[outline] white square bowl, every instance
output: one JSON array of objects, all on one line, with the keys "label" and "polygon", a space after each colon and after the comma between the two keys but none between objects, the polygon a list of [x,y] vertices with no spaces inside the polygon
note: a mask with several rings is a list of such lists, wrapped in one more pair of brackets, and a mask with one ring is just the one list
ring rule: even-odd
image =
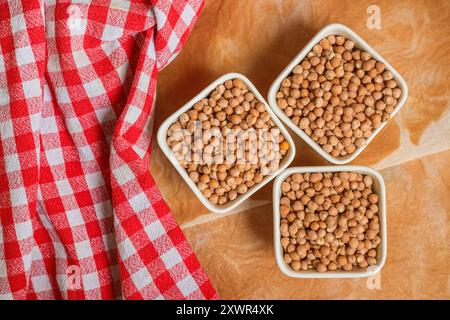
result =
[{"label": "white square bowl", "polygon": [[[218,78],[163,122],[157,133],[157,140],[159,145],[163,152],[186,182],[191,189],[206,208],[215,213],[226,213],[234,209],[274,178],[281,172],[288,167],[294,158],[295,154],[295,145],[287,130],[270,107],[262,96],[248,78],[241,74],[237,73],[228,73]],[[168,145],[166,139],[168,129],[179,117],[183,113],[193,108],[194,104],[207,96],[219,85],[228,80],[237,78],[242,80],[247,86],[250,91],[255,95],[256,99],[263,103],[274,122],[290,146],[288,153],[283,157],[277,170],[273,171],[270,175],[266,176],[262,182],[253,186],[245,193],[238,196],[235,200],[227,202],[226,204],[221,206],[213,204],[207,199],[190,178],[187,172],[181,165]]]},{"label": "white square bowl", "polygon": [[[352,278],[369,277],[379,272],[385,264],[387,253],[387,231],[386,208],[386,196],[384,180],[380,173],[368,167],[362,166],[313,166],[309,167],[292,167],[284,171],[275,179],[273,189],[273,204],[274,244],[275,254],[277,265],[284,274],[290,277],[299,278]],[[295,173],[311,173],[318,172],[322,173],[331,172],[343,172],[341,171],[351,172],[355,172],[371,176],[374,182],[373,187],[374,191],[379,195],[379,209],[380,233],[381,241],[377,248],[377,265],[371,266],[365,269],[355,268],[351,271],[338,270],[321,273],[315,270],[300,271],[296,271],[286,264],[283,258],[283,249],[281,245],[280,222],[281,221],[280,210],[281,184],[287,177]]]},{"label": "white square bowl", "polygon": [[334,157],[330,154],[326,152],[311,138],[291,120],[277,104],[276,94],[280,87],[283,80],[290,75],[294,67],[299,64],[319,41],[329,35],[341,35],[355,42],[355,46],[370,53],[374,59],[384,63],[387,70],[391,71],[402,92],[401,96],[398,100],[397,105],[391,114],[391,118],[395,116],[404,105],[408,95],[408,88],[406,82],[401,76],[384,58],[347,26],[340,24],[331,24],[326,26],[315,35],[312,39],[295,57],[279,75],[270,87],[268,95],[268,102],[280,119],[326,160],[334,164],[346,164],[354,160],[367,146],[385,126],[388,123],[384,121],[380,127],[373,131],[372,135],[367,138],[366,142],[363,146],[359,147],[351,154],[341,157]]}]

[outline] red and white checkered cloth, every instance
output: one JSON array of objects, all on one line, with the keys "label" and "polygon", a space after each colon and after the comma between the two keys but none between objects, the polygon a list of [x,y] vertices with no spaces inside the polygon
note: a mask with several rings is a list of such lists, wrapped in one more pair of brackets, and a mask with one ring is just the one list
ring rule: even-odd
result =
[{"label": "red and white checkered cloth", "polygon": [[111,299],[216,298],[216,293],[155,185],[149,171],[149,158],[152,116],[158,71],[168,64],[181,48],[195,21],[203,4],[201,0],[122,1],[118,0],[0,0],[0,299],[54,299]]}]

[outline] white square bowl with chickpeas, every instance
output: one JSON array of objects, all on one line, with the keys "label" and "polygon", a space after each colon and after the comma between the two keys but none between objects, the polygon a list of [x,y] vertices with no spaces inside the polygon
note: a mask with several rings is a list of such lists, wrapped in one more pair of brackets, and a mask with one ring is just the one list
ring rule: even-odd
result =
[{"label": "white square bowl with chickpeas", "polygon": [[408,94],[408,88],[406,82],[396,70],[376,51],[366,42],[348,27],[341,24],[330,24],[321,29],[304,48],[299,52],[274,81],[268,93],[268,102],[280,119],[326,160],[334,164],[342,165],[353,161],[368,145],[405,104]]},{"label": "white square bowl with chickpeas", "polygon": [[386,198],[384,179],[375,169],[362,166],[317,166],[315,167],[292,167],[281,173],[274,181],[273,194],[273,208],[274,246],[276,262],[281,272],[290,277],[299,278],[348,278],[369,277],[379,272],[385,264],[387,253]]},{"label": "white square bowl with chickpeas", "polygon": [[[295,145],[287,130],[249,79],[240,73],[228,73],[218,78],[163,122],[158,130],[157,137],[159,146],[175,168],[204,206],[214,213],[225,213],[233,210],[289,166],[295,155]],[[278,142],[273,144],[280,148],[271,154],[276,154],[279,161],[269,161],[262,164],[264,156],[257,159],[257,164],[248,161],[246,152],[244,163],[238,163],[237,158],[220,162],[211,157],[205,160],[205,156],[209,154],[215,138],[211,133],[213,129],[221,130],[228,126],[242,130],[244,136],[248,136],[252,131],[247,129],[266,129],[272,133],[277,132]],[[182,160],[177,156],[179,143],[174,140],[174,126],[178,124],[181,139],[195,137],[192,133],[191,126],[196,121],[200,121],[203,132],[202,137],[192,143],[188,142],[195,149],[198,141],[198,149],[202,155],[201,159]],[[236,148],[243,146],[247,147],[247,142],[241,143],[237,140],[235,144]],[[255,150],[259,155],[262,148],[258,146]],[[182,136],[185,131],[189,132],[187,136]],[[210,137],[203,140],[208,132]],[[269,163],[274,165],[269,167]]]}]

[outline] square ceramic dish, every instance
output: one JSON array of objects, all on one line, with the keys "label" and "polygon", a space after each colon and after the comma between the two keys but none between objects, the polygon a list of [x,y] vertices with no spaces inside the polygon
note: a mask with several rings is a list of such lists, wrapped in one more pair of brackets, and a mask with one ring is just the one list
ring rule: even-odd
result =
[{"label": "square ceramic dish", "polygon": [[[294,158],[295,154],[295,146],[293,140],[284,126],[255,87],[248,78],[238,73],[229,73],[222,76],[213,82],[162,123],[157,133],[157,137],[158,143],[163,152],[174,166],[178,172],[205,207],[211,211],[217,213],[225,213],[234,209],[274,178],[281,172],[288,167]],[[280,163],[279,168],[266,177],[262,182],[251,187],[246,193],[239,195],[236,199],[221,206],[213,204],[207,199],[190,178],[187,172],[181,165],[168,145],[166,139],[167,132],[169,128],[179,117],[183,113],[191,109],[195,103],[206,97],[219,85],[228,80],[237,78],[241,79],[260,102],[264,104],[268,112],[278,128],[285,138],[290,147],[288,152],[283,158]]]},{"label": "square ceramic dish", "polygon": [[[387,252],[386,200],[385,183],[380,173],[368,167],[360,166],[314,166],[312,167],[293,167],[284,171],[275,179],[273,189],[273,205],[274,243],[275,255],[277,264],[281,271],[287,276],[297,278],[351,278],[368,277],[377,273],[382,269],[386,260]],[[281,186],[282,182],[289,176],[295,173],[332,172],[342,172],[340,171],[355,172],[371,176],[374,182],[373,186],[374,190],[379,196],[379,208],[380,230],[381,241],[377,249],[377,256],[378,264],[364,269],[355,268],[351,271],[338,270],[321,273],[315,270],[301,271],[295,271],[289,266],[285,262],[283,258],[283,250],[281,245],[280,222],[280,208]]]},{"label": "square ceramic dish", "polygon": [[355,42],[355,46],[360,48],[370,53],[372,57],[386,65],[386,69],[392,72],[402,92],[402,94],[398,101],[397,105],[391,114],[393,118],[405,104],[408,94],[408,88],[406,82],[394,68],[377,52],[354,32],[349,28],[341,24],[330,24],[325,27],[315,35],[312,39],[295,57],[280,74],[273,83],[268,94],[268,100],[269,104],[281,120],[324,158],[328,161],[335,164],[345,164],[354,160],[368,145],[385,126],[388,122],[385,122],[373,132],[371,136],[367,138],[365,145],[358,148],[352,154],[341,157],[334,157],[330,154],[326,152],[311,138],[290,119],[278,106],[276,100],[276,94],[281,85],[282,80],[289,76],[295,66],[299,64],[319,41],[329,35],[341,35]]}]

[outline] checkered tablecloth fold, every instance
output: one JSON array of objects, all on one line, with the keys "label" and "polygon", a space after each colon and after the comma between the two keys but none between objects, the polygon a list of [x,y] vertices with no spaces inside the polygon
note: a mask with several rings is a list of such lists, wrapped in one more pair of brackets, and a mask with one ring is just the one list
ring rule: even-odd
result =
[{"label": "checkered tablecloth fold", "polygon": [[157,75],[179,52],[199,14],[203,4],[201,0],[122,1],[118,0],[50,0],[28,1],[0,1],[0,299],[180,299],[208,299],[216,297],[216,293],[157,188],[149,170],[150,147]]}]

